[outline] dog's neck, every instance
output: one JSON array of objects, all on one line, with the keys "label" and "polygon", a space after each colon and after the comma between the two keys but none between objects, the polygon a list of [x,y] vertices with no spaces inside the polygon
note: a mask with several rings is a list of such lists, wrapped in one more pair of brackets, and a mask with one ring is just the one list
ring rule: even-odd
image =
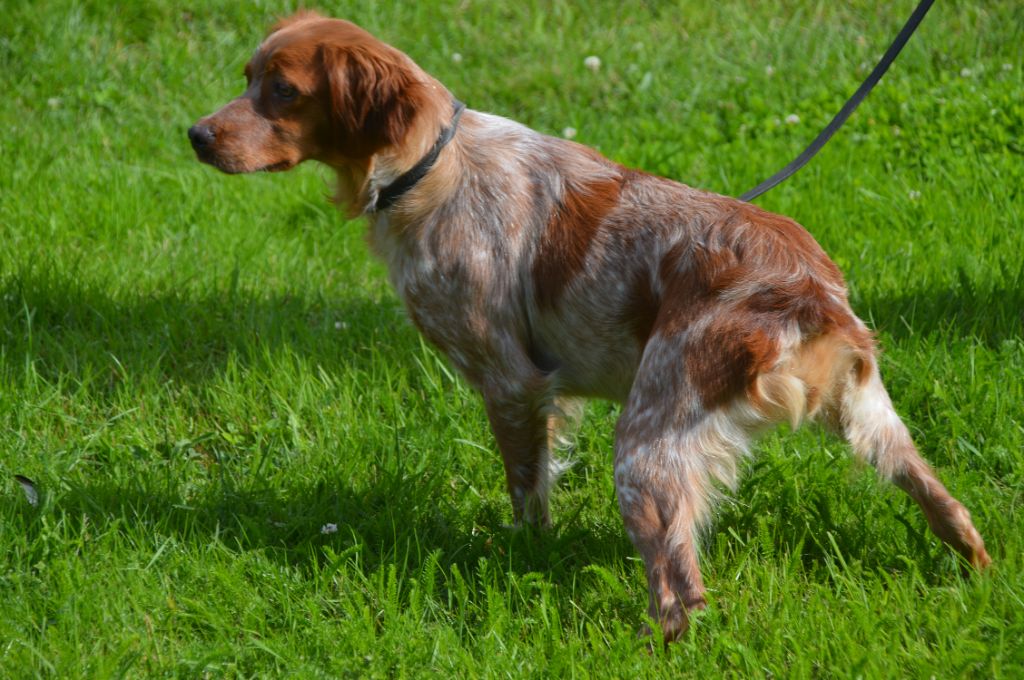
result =
[{"label": "dog's neck", "polygon": [[[389,206],[378,207],[379,197],[391,186],[433,155],[432,168],[451,139],[445,132],[454,129],[463,107],[441,84],[434,81],[431,85],[432,95],[428,104],[419,111],[407,134],[400,144],[382,149],[368,158],[361,159],[339,158],[326,162],[337,173],[337,192],[334,198],[335,203],[346,206],[349,218],[384,210]],[[415,181],[405,191],[419,186],[423,182]],[[447,136],[445,143],[438,143]],[[424,172],[420,179],[428,173]]]},{"label": "dog's neck", "polygon": [[453,112],[450,122],[442,128],[434,144],[416,164],[385,186],[381,187],[370,194],[375,196],[366,209],[367,212],[376,212],[388,209],[405,194],[419,183],[433,167],[442,151],[452,139],[456,133],[460,117],[465,109],[465,104],[453,98]]}]

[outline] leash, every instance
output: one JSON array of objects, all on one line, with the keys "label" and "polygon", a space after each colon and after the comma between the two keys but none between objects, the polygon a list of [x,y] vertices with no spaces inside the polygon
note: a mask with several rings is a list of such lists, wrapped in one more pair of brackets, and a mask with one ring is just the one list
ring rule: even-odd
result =
[{"label": "leash", "polygon": [[880,80],[906,44],[932,5],[935,0],[921,0],[889,48],[867,78],[822,131],[801,154],[776,173],[739,197],[743,201],[750,201],[766,192],[788,178],[804,166],[825,144],[844,123]]}]

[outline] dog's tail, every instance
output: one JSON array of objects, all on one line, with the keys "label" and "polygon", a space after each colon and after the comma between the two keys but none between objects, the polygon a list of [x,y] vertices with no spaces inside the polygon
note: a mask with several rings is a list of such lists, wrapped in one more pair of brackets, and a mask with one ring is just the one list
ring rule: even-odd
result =
[{"label": "dog's tail", "polygon": [[873,465],[880,474],[900,487],[919,504],[932,531],[978,570],[987,567],[991,560],[966,508],[952,496],[917,450],[905,425],[895,411],[873,358],[864,375],[842,391],[839,411],[841,428],[857,455]]},{"label": "dog's tail", "polygon": [[874,348],[867,330],[859,323],[855,326],[824,333],[800,344],[777,369],[759,377],[754,386],[754,404],[758,398],[764,412],[775,420],[788,419],[794,426],[805,420],[821,420],[846,438],[857,456],[875,467],[879,474],[899,486],[920,505],[932,531],[976,568],[985,568],[991,560],[966,508],[950,494],[918,452],[905,425],[895,411],[879,374]]}]

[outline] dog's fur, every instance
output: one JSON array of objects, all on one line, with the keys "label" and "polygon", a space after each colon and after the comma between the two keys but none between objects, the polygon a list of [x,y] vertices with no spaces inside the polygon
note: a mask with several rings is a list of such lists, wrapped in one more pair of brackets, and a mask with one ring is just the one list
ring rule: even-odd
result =
[{"label": "dog's fur", "polygon": [[393,284],[415,324],[480,392],[503,459],[515,521],[548,525],[548,494],[562,466],[551,452],[562,397],[601,397],[625,404],[616,429],[615,484],[626,529],[646,564],[650,614],[670,640],[687,628],[687,612],[706,603],[694,538],[719,487],[735,487],[737,462],[757,434],[780,422],[820,421],[848,439],[854,451],[920,504],[932,530],[977,568],[991,561],[965,507],[951,496],[916,450],[879,377],[872,334],[850,309],[842,275],[810,235],[793,221],[742,202],[619,166],[584,146],[543,135],[504,118],[469,110],[428,174],[389,209],[373,210],[378,193],[425,155],[453,116],[453,96],[405,55],[350,23],[304,12],[276,24],[246,67],[247,91],[189,131],[199,158],[228,173],[287,169],[312,158],[337,171],[339,202],[369,218],[371,248],[386,262]]}]

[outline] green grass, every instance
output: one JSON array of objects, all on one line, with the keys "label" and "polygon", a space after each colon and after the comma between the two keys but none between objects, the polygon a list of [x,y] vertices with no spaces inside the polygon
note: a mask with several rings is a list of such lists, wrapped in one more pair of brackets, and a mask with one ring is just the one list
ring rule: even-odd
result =
[{"label": "green grass", "polygon": [[[190,123],[241,91],[242,67],[269,23],[292,7],[278,2],[132,3],[0,0],[0,605],[0,677],[210,676],[757,677],[1021,677],[1024,673],[1024,158],[1024,10],[1019,2],[937,3],[888,77],[812,165],[758,202],[803,222],[847,273],[854,307],[879,332],[887,384],[925,454],[972,512],[996,562],[990,573],[965,579],[909,501],[851,462],[844,444],[811,430],[765,438],[734,499],[721,508],[702,555],[711,606],[678,646],[651,654],[636,636],[647,598],[643,570],[621,527],[611,479],[612,430],[618,407],[592,403],[553,505],[556,526],[549,534],[511,533],[502,472],[478,397],[417,337],[364,243],[362,222],[347,222],[325,201],[331,178],[313,165],[284,175],[227,177],[195,162],[184,134]],[[787,162],[827,122],[888,44],[914,3],[704,2],[482,2],[454,0],[411,3],[324,2],[324,11],[354,20],[412,55],[473,108],[494,111],[553,134],[574,126],[580,140],[625,163],[725,193],[740,193]],[[36,479],[43,495],[36,509],[20,494],[15,473]],[[603,60],[597,74],[582,67],[591,53]]]}]

